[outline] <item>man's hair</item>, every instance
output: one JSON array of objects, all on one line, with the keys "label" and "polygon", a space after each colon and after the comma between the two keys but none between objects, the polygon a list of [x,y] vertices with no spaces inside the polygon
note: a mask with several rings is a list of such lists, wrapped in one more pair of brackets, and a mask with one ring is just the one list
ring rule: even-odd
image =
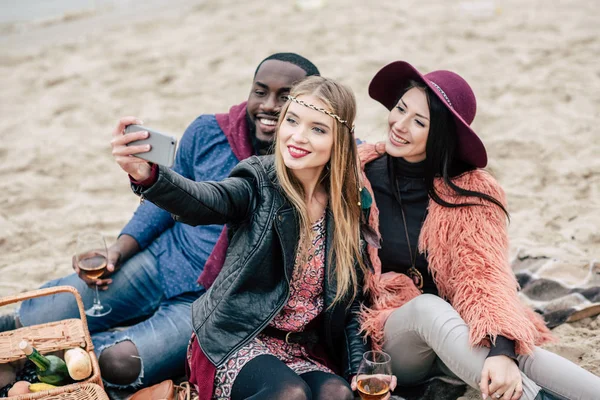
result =
[{"label": "man's hair", "polygon": [[264,62],[271,60],[277,60],[290,63],[295,65],[299,67],[305,71],[307,76],[319,76],[320,73],[316,66],[309,60],[295,53],[275,53],[262,60],[258,66],[255,71],[254,78],[258,71]]}]

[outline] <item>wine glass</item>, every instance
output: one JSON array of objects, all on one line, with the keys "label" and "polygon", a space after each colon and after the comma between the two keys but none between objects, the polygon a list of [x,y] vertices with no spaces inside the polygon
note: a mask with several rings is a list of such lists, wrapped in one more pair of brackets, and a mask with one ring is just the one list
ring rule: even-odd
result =
[{"label": "wine glass", "polygon": [[[97,279],[103,275],[107,266],[107,250],[104,238],[100,233],[85,232],[81,233],[77,236],[77,242],[76,263],[81,272],[89,278],[93,280]],[[95,293],[93,306],[85,311],[86,315],[93,317],[100,317],[109,314],[112,310],[110,306],[101,304],[97,284],[95,287]]]},{"label": "wine glass", "polygon": [[390,384],[392,380],[391,363],[391,358],[389,354],[381,351],[367,351],[364,354],[358,369],[357,378],[357,389],[362,400],[379,400],[386,397],[390,390]]}]

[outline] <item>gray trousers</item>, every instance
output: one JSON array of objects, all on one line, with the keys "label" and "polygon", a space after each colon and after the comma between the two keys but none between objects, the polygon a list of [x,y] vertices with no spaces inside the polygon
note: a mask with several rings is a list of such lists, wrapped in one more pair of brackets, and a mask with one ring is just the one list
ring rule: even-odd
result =
[{"label": "gray trousers", "polygon": [[[412,385],[422,382],[431,377],[442,374],[458,378],[479,391],[479,383],[484,363],[489,352],[489,348],[481,347],[472,348],[469,343],[469,328],[454,308],[444,300],[434,295],[425,294],[419,296],[393,312],[386,322],[384,332],[384,350],[392,356],[392,369],[398,380],[398,385]],[[562,357],[540,348],[536,348],[531,356],[518,356],[523,383],[523,393],[522,400],[534,400],[541,387],[560,398],[572,400],[587,400],[600,399],[600,378]]]}]

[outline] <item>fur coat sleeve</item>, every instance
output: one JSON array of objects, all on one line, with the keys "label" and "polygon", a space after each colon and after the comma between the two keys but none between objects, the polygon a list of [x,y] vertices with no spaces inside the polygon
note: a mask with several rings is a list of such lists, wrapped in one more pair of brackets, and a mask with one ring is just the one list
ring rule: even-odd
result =
[{"label": "fur coat sleeve", "polygon": [[[442,199],[450,203],[473,203],[478,205],[458,208],[449,208],[430,201],[429,212],[421,232],[419,250],[426,253],[431,273],[441,296],[450,302],[469,326],[471,345],[489,345],[489,340],[495,341],[496,335],[502,335],[515,341],[515,349],[518,354],[530,354],[535,346],[550,341],[551,335],[540,316],[520,302],[517,294],[518,284],[508,260],[508,240],[506,215],[499,207],[487,201],[472,197],[458,197],[440,180],[435,182],[437,191]],[[506,205],[505,194],[493,177],[483,170],[475,170],[459,177],[453,182],[462,188],[488,194]]]}]

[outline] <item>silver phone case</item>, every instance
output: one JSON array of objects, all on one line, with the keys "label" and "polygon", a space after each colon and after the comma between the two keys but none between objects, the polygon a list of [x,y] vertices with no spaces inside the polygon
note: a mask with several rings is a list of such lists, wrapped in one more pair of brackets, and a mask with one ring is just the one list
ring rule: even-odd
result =
[{"label": "silver phone case", "polygon": [[125,129],[125,134],[140,131],[147,131],[149,135],[148,139],[138,140],[127,144],[127,146],[135,145],[150,144],[151,146],[151,151],[136,154],[135,156],[150,162],[169,167],[172,167],[175,159],[177,140],[176,138],[139,125],[128,125]]}]

